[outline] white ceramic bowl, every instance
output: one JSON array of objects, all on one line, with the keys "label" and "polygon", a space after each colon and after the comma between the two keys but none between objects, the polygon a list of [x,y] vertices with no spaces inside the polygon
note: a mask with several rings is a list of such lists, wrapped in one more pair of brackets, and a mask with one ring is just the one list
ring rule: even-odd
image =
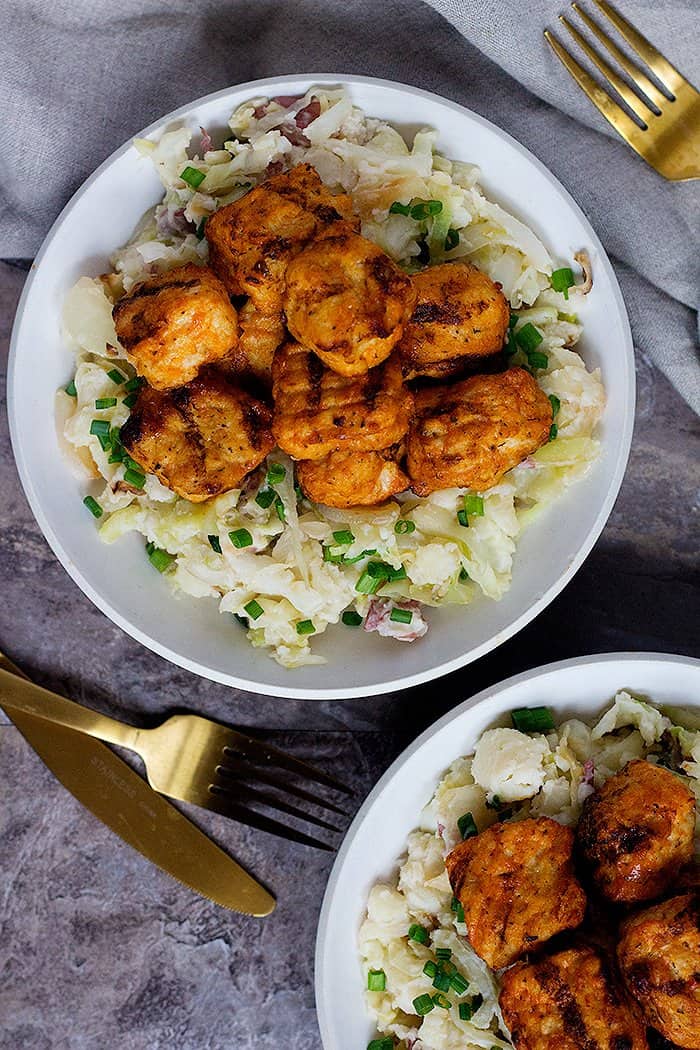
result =
[{"label": "white ceramic bowl", "polygon": [[564,495],[519,541],[511,589],[500,602],[481,600],[477,606],[431,611],[432,629],[426,641],[411,646],[341,628],[329,630],[313,647],[330,661],[324,666],[287,671],[261,651],[251,648],[230,617],[219,615],[215,602],[171,598],[167,583],[144,563],[142,540],[134,534],[108,549],[96,539],[94,522],[81,503],[83,493],[59,450],[54,428],[54,392],[71,378],[72,361],[60,338],[60,319],[64,296],[80,275],[104,273],[110,253],[128,239],[142,213],[158,201],[163,191],[151,165],[127,142],[88,179],[59,217],[39,253],[18,308],[10,352],[9,411],[13,448],[24,488],[36,518],[57,557],[86,595],[123,630],[166,658],[201,675],[228,684],[273,695],[315,698],[361,696],[406,687],[454,670],[494,648],[524,626],[554,598],[582,564],[606,522],[622,480],[631,440],[634,405],[633,349],[623,301],[609,261],[583,213],[543,165],[514,140],[482,118],[453,103],[414,88],[366,78],[312,75],[258,81],[211,95],[169,115],[140,134],[154,138],[175,121],[222,131],[233,108],[252,95],[303,93],[312,83],[345,83],[359,106],[410,133],[427,124],[440,130],[439,148],[446,156],[479,163],[486,192],[532,226],[556,258],[567,261],[581,247],[589,248],[596,280],[580,311],[586,329],[580,347],[589,365],[601,366],[609,403],[601,426],[602,456],[587,478]]},{"label": "white ceramic bowl", "polygon": [[446,769],[455,759],[472,751],[480,734],[504,713],[518,707],[544,705],[553,708],[557,722],[574,715],[588,721],[604,708],[620,688],[648,696],[653,703],[700,707],[700,660],[657,654],[610,654],[582,657],[531,670],[492,687],[467,700],[428,729],[398,757],[370,793],[348,831],[331,872],[319,920],[315,965],[316,1003],[324,1050],[364,1050],[375,1031],[364,1004],[365,975],[361,971],[357,946],[358,931],[365,914],[369,889],[379,879],[391,877],[405,848],[408,834],[417,826],[421,810],[427,804]]}]

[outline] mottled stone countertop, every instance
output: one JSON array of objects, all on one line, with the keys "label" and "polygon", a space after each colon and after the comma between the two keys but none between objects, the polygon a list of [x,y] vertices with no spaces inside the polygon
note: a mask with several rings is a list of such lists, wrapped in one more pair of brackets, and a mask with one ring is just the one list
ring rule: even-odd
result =
[{"label": "mottled stone countertop", "polygon": [[[320,1045],[313,999],[313,953],[317,917],[332,858],[205,814],[196,816],[209,832],[278,894],[278,910],[264,921],[233,915],[186,890],[125,846],[61,788],[0,711],[0,1048],[18,1050],[118,1048],[122,1050],[224,1050],[316,1050]],[[14,469],[5,411],[0,414],[0,646],[39,682],[116,715],[186,705],[223,720],[263,728],[272,742],[335,770],[358,788],[357,804],[394,757],[423,728],[463,698],[513,673],[561,658],[600,651],[651,650],[696,655],[700,652],[700,590],[697,577],[699,464],[698,421],[648,360],[639,355],[637,420],[629,468],[617,504],[598,544],[568,588],[528,627],[488,657],[451,676],[403,694],[349,702],[297,702],[247,694],[204,681],[150,653],[111,624],[78,589],[53,556],[30,513]],[[0,262],[0,371],[5,372],[10,325],[26,273]]]}]

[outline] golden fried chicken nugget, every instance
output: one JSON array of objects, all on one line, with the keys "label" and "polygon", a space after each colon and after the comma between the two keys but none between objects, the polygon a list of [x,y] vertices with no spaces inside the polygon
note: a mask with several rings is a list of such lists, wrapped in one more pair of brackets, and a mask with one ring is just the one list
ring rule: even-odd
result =
[{"label": "golden fried chicken nugget", "polygon": [[273,433],[280,447],[296,459],[319,460],[336,451],[368,452],[382,450],[400,441],[407,431],[413,398],[404,386],[399,362],[392,359],[358,378],[343,377],[325,367],[316,355],[298,344],[285,343],[276,353],[273,362]]},{"label": "golden fried chicken nugget", "polygon": [[479,956],[496,970],[509,965],[524,954],[535,949],[557,933],[576,928],[583,920],[586,907],[586,897],[574,874],[572,859],[574,836],[570,829],[547,817],[509,823],[499,823],[460,843],[446,858],[446,866],[454,894],[462,904],[470,942]]},{"label": "golden fried chicken nugget", "polygon": [[300,164],[288,171],[267,179],[239,200],[220,209],[207,220],[206,227],[210,264],[232,295],[249,295],[257,307],[265,313],[272,314],[280,310],[286,269],[290,259],[310,241],[335,225],[359,228],[359,220],[353,215],[351,199],[345,195],[333,195],[324,185],[315,169],[310,164]]},{"label": "golden fried chicken nugget", "polygon": [[314,350],[326,365],[341,375],[350,376],[360,375],[387,358],[400,338],[415,304],[415,292],[409,277],[375,244],[355,233],[345,232],[312,243],[293,259],[287,268],[284,306],[289,330],[301,344]]},{"label": "golden fried chicken nugget", "polygon": [[503,975],[499,1001],[504,1020],[510,1030],[512,1041],[517,1050],[649,1050],[644,1027],[617,984],[611,968],[602,953],[592,947],[582,946],[543,956],[530,963],[518,963]]},{"label": "golden fried chicken nugget", "polygon": [[510,313],[508,303],[497,285],[486,275],[466,262],[456,261],[430,267],[413,276],[412,281],[417,293],[417,302],[398,347],[406,378],[411,379],[420,376],[440,378],[456,375],[474,360],[498,353],[502,349],[508,326]]},{"label": "golden fried chicken nugget", "polygon": [[700,1050],[700,894],[688,893],[665,901],[628,918],[621,926],[621,938],[617,951],[620,967],[628,989],[640,1005],[648,1023],[662,1033],[664,1037],[687,1050]]},{"label": "golden fried chicken nugget", "polygon": [[608,900],[626,902],[651,900],[673,886],[681,868],[692,859],[695,821],[695,798],[680,779],[667,770],[642,759],[634,759],[585,800],[577,831],[578,848],[594,879],[598,889]]},{"label": "golden fried chicken nugget", "polygon": [[238,327],[237,314],[222,283],[207,267],[188,264],[145,279],[118,301],[112,311],[118,337],[138,372],[156,389],[166,390],[183,385],[194,379],[203,366],[222,360],[234,351],[238,341]]},{"label": "golden fried chicken nugget", "polygon": [[254,469],[275,446],[270,428],[271,412],[266,406],[229,382],[220,374],[208,372],[187,385],[168,392],[161,392],[145,386],[140,390],[136,404],[120,433],[120,439],[132,458],[179,495],[192,502],[200,502],[238,486],[248,472]]},{"label": "golden fried chicken nugget", "polygon": [[241,370],[251,373],[268,385],[271,383],[272,361],[276,350],[284,340],[286,333],[282,312],[270,314],[262,313],[250,300],[241,307],[239,312],[240,332],[237,357],[237,362]]},{"label": "golden fried chicken nugget", "polygon": [[313,501],[337,508],[346,508],[356,506],[374,506],[384,502],[394,495],[405,490],[410,483],[395,459],[395,448],[382,451],[360,452],[333,452],[322,459],[298,461],[296,470],[298,481],[305,495]]},{"label": "golden fried chicken nugget", "polygon": [[452,487],[467,487],[481,492],[499,483],[504,474],[548,441],[552,418],[552,407],[546,395],[528,372],[520,368],[512,368],[502,373],[475,376],[453,384],[429,387],[416,393],[415,412],[410,428],[407,446],[407,469],[415,494],[425,496],[436,490]]}]

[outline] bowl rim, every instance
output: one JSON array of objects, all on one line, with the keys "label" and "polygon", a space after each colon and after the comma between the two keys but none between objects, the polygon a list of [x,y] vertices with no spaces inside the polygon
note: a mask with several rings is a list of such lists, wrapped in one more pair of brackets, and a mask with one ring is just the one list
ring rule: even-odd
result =
[{"label": "bowl rim", "polygon": [[[55,557],[90,601],[125,633],[166,660],[204,678],[253,693],[297,699],[333,700],[365,697],[396,692],[444,676],[480,658],[520,631],[554,600],[586,560],[606,524],[622,483],[630,452],[635,412],[635,390],[634,349],[628,316],[617,278],[602,243],[584,213],[568,191],[538,158],[503,129],[474,111],[437,93],[387,79],[339,73],[292,73],[229,86],[187,103],[156,120],[130,137],[101,163],[70,198],[53,223],[34,260],[17,305],[10,341],[7,381],[7,409],[12,447],[19,478],[33,514]],[[622,328],[625,382],[624,402],[617,411],[623,418],[618,450],[610,484],[585,540],[564,571],[522,614],[483,643],[442,663],[415,673],[356,687],[296,687],[291,676],[289,686],[269,684],[210,668],[197,660],[178,653],[146,631],[135,626],[92,586],[77,564],[67,554],[56,531],[50,525],[28,467],[19,438],[18,409],[14,395],[19,346],[24,313],[43,260],[61,226],[101,174],[132,148],[134,138],[145,138],[204,105],[244,92],[264,94],[300,81],[316,84],[357,85],[396,90],[445,106],[485,127],[525,158],[551,184],[585,228],[590,243],[598,255],[597,263],[606,273]]]},{"label": "bowl rim", "polygon": [[[321,1045],[328,1050],[335,1047],[330,1038],[332,1031],[329,1023],[325,997],[327,976],[322,964],[325,951],[333,901],[346,859],[361,828],[378,799],[402,767],[411,760],[432,737],[451,723],[460,719],[467,711],[474,712],[503,693],[524,683],[576,668],[583,670],[597,666],[630,663],[655,663],[661,665],[671,664],[700,671],[700,658],[659,652],[620,651],[579,656],[534,667],[495,683],[468,697],[431,724],[400,752],[369,792],[350,825],[337,852],[325,889],[318,920],[314,956],[314,987],[317,1018],[321,1035]],[[445,767],[460,756],[446,757]]]}]

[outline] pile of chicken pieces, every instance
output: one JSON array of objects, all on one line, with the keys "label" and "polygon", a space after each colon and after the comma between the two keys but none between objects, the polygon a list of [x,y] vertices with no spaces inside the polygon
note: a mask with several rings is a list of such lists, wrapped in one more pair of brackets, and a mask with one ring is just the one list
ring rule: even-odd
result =
[{"label": "pile of chicken pieces", "polygon": [[[647,1024],[682,1050],[700,1050],[700,899],[697,889],[678,893],[685,878],[692,887],[695,798],[678,776],[645,760],[633,760],[586,799],[576,833],[547,817],[495,824],[456,846],[445,862],[453,890],[462,905],[471,946],[493,969],[502,970],[499,1005],[517,1050],[648,1050]],[[603,914],[607,935],[600,941],[600,920],[585,936],[562,937],[582,925],[588,908]],[[590,885],[588,897],[576,875],[574,860]],[[676,895],[641,910],[630,910],[675,891]]]},{"label": "pile of chicken pieces", "polygon": [[[113,315],[118,339],[145,383],[120,437],[131,457],[182,497],[196,503],[238,486],[276,445],[296,460],[298,482],[308,499],[334,507],[373,506],[410,487],[420,497],[454,485],[484,491],[548,440],[552,419],[551,404],[529,372],[521,368],[499,369],[510,309],[499,287],[470,264],[455,260],[408,276],[376,245],[360,235],[350,196],[331,194],[311,165],[302,164],[269,179],[207,219],[209,266],[186,265],[143,280],[115,304]],[[489,371],[453,381],[476,367]]]}]

